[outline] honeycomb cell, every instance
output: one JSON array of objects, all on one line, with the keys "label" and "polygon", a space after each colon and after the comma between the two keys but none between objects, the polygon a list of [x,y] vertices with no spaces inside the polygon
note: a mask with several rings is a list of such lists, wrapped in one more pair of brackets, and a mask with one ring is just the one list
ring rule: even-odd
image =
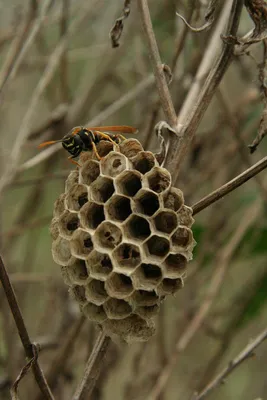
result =
[{"label": "honeycomb cell", "polygon": [[168,234],[170,234],[177,228],[178,224],[178,220],[177,216],[174,211],[170,211],[165,209],[165,210],[160,211],[155,217],[154,215],[153,221],[155,226],[158,231]]},{"label": "honeycomb cell", "polygon": [[179,254],[169,254],[165,260],[164,263],[166,273],[166,277],[171,278],[175,278],[179,277],[183,275],[186,269],[187,264],[187,260],[185,256],[182,254],[177,253]]},{"label": "honeycomb cell", "polygon": [[152,216],[160,207],[160,203],[157,195],[151,191],[146,190],[142,189],[137,195],[134,200],[134,211],[147,216]]},{"label": "honeycomb cell", "polygon": [[[102,159],[103,158],[106,157],[108,154],[114,150],[115,151],[119,148],[118,145],[114,144],[114,142],[109,141],[105,140],[100,142],[97,145],[97,149],[98,153]],[[93,153],[93,158],[96,159],[97,159],[97,157],[95,153]]]},{"label": "honeycomb cell", "polygon": [[81,304],[81,305],[86,303],[85,291],[85,287],[84,286],[76,285],[71,288],[70,287],[70,292],[79,304]]},{"label": "honeycomb cell", "polygon": [[127,168],[128,168],[128,163],[127,158],[123,155],[117,152],[112,151],[104,158],[100,161],[100,166],[102,174],[105,175],[112,177],[116,177],[118,175]]},{"label": "honeycomb cell", "polygon": [[182,192],[180,189],[171,187],[167,194],[165,195],[164,200],[164,207],[165,207],[172,210],[176,212],[181,208],[184,203],[184,197]]},{"label": "honeycomb cell", "polygon": [[72,286],[73,284],[69,275],[68,268],[68,266],[61,266],[61,272],[64,283],[68,286]]},{"label": "honeycomb cell", "polygon": [[150,226],[149,222],[144,218],[134,214],[129,217],[124,225],[124,232],[126,236],[126,237],[137,240],[142,242],[149,237],[151,233]]},{"label": "honeycomb cell", "polygon": [[193,212],[192,208],[191,208],[187,206],[183,205],[180,209],[178,213],[178,217],[181,225],[185,225],[190,228],[194,222],[194,220],[192,216]]},{"label": "honeycomb cell", "polygon": [[68,266],[68,272],[70,279],[71,280],[73,284],[82,285],[86,283],[88,281],[89,277],[86,265],[84,260],[76,259],[76,260],[73,265]]},{"label": "honeycomb cell", "polygon": [[97,279],[104,280],[109,276],[113,269],[112,263],[110,258],[107,254],[101,253],[95,250],[93,250],[90,254],[86,261],[87,268],[88,268],[90,272],[90,276]]},{"label": "honeycomb cell", "polygon": [[132,283],[131,278],[122,274],[114,273],[107,279],[105,283],[105,287],[108,294],[112,297],[119,299],[123,299],[129,296],[133,291],[133,287]]},{"label": "honeycomb cell", "polygon": [[93,249],[93,243],[90,234],[84,230],[80,228],[78,228],[73,235],[71,240],[70,243],[70,247],[72,255],[79,258],[86,259],[90,253]]},{"label": "honeycomb cell", "polygon": [[59,235],[58,221],[57,218],[53,218],[50,225],[50,233],[53,240],[56,240]]},{"label": "honeycomb cell", "polygon": [[107,335],[118,335],[127,342],[130,343],[137,341],[141,342],[149,340],[155,333],[155,323],[151,320],[145,320],[137,315],[131,315],[125,319],[119,320],[108,320],[104,322],[103,327]]},{"label": "honeycomb cell", "polygon": [[136,290],[131,297],[130,300],[131,303],[137,306],[151,306],[157,304],[158,304],[160,298],[159,297],[154,290],[150,291],[146,290]]},{"label": "honeycomb cell", "polygon": [[59,198],[55,201],[54,205],[54,209],[53,216],[58,219],[63,213],[65,209],[65,197],[66,197],[65,193],[64,193],[59,196]]},{"label": "honeycomb cell", "polygon": [[131,160],[133,165],[136,170],[143,174],[147,173],[148,172],[156,165],[157,165],[157,161],[156,161],[154,156],[153,153],[146,151],[141,151]]},{"label": "honeycomb cell", "polygon": [[102,305],[98,306],[94,304],[90,303],[87,303],[83,308],[83,313],[92,321],[98,323],[103,323],[107,318],[106,314]]},{"label": "honeycomb cell", "polygon": [[132,212],[131,207],[130,201],[127,197],[119,195],[113,195],[113,196],[106,205],[105,209],[109,218],[110,219],[116,221],[123,221],[127,219]]},{"label": "honeycomb cell", "polygon": [[139,141],[135,139],[127,139],[120,143],[120,149],[121,153],[125,155],[126,157],[130,159],[135,156],[141,151],[143,151],[143,148]]},{"label": "honeycomb cell", "polygon": [[145,319],[154,317],[158,314],[159,310],[159,305],[157,304],[149,306],[138,307],[135,312],[141,317]]},{"label": "honeycomb cell", "polygon": [[90,188],[90,195],[91,199],[100,203],[105,203],[111,197],[115,190],[114,187],[113,181],[111,178],[99,176],[91,185]]},{"label": "honeycomb cell", "polygon": [[68,210],[76,212],[80,210],[80,209],[84,204],[88,202],[88,191],[86,186],[81,184],[76,184],[71,187],[69,191],[66,195],[65,203]]},{"label": "honeycomb cell", "polygon": [[188,228],[184,226],[179,226],[177,230],[174,233],[171,238],[172,244],[177,247],[186,249],[189,246],[193,243],[193,236],[192,231]]},{"label": "honeycomb cell", "polygon": [[168,253],[170,249],[170,245],[168,240],[165,238],[155,235],[152,236],[152,237],[148,239],[149,240],[145,242],[145,247],[149,255],[154,256],[161,258],[165,257]]},{"label": "honeycomb cell", "polygon": [[173,294],[183,287],[183,282],[182,278],[172,279],[168,278],[165,278],[157,288],[157,291],[158,295],[163,296]]},{"label": "honeycomb cell", "polygon": [[124,300],[114,299],[109,299],[104,305],[104,309],[109,319],[122,319],[127,317],[131,314],[132,310],[131,306],[125,301]]},{"label": "honeycomb cell", "polygon": [[77,213],[71,212],[67,210],[65,210],[63,214],[61,216],[58,221],[58,226],[61,236],[67,239],[71,238],[73,234],[78,228],[80,224],[79,218]]},{"label": "honeycomb cell", "polygon": [[141,189],[142,185],[142,176],[139,172],[135,171],[125,171],[117,177],[115,182],[116,182],[117,191],[122,194],[127,196],[132,197]]},{"label": "honeycomb cell", "polygon": [[170,174],[167,170],[160,167],[154,167],[150,172],[145,175],[149,188],[153,191],[157,193],[161,193],[169,189],[171,184],[171,178]]},{"label": "honeycomb cell", "polygon": [[71,171],[65,183],[65,192],[68,192],[72,186],[78,183],[79,179],[79,172],[78,170],[75,170]]},{"label": "honeycomb cell", "polygon": [[125,243],[123,243],[117,247],[113,252],[112,255],[119,267],[119,270],[124,272],[127,274],[134,270],[140,263],[141,262],[141,258],[140,251],[139,247],[133,244]]},{"label": "honeycomb cell", "polygon": [[86,228],[92,229],[96,229],[101,223],[101,222],[105,220],[104,210],[103,205],[98,204],[90,201],[91,202],[89,202],[83,206],[80,212],[81,224]]},{"label": "honeycomb cell", "polygon": [[86,184],[84,185],[89,185],[96,180],[100,173],[100,169],[99,164],[97,161],[91,160],[87,160],[81,168],[80,171],[80,179],[81,183]]},{"label": "honeycomb cell", "polygon": [[69,246],[69,242],[65,239],[59,236],[52,244],[52,255],[55,262],[56,263],[60,265],[67,266],[72,264],[75,260],[73,256],[71,254]]},{"label": "honeycomb cell", "polygon": [[134,273],[132,277],[134,287],[137,289],[144,289],[149,290],[153,289],[161,282],[162,278],[162,272],[160,268],[156,265],[152,264],[148,264],[142,263],[137,269]]},{"label": "honeycomb cell", "polygon": [[108,295],[105,289],[105,285],[104,282],[96,279],[92,279],[86,286],[85,290],[85,294],[88,301],[92,303],[97,305],[101,305],[107,300],[108,296]]},{"label": "honeycomb cell", "polygon": [[119,227],[115,225],[115,224],[108,221],[104,221],[100,225],[95,232],[94,238],[95,244],[104,249],[114,249],[117,245],[121,243],[122,239],[122,233]]}]

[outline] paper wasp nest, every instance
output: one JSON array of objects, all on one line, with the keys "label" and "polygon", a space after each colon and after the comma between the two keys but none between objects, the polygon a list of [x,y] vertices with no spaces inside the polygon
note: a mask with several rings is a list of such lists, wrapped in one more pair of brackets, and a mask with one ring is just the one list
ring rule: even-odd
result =
[{"label": "paper wasp nest", "polygon": [[140,143],[134,139],[127,139],[113,149],[113,144],[105,140],[98,145],[99,155],[104,156],[99,163],[91,152],[83,152],[79,161],[81,167],[71,172],[66,182],[65,192],[58,199],[55,204],[51,230],[53,241],[52,250],[54,261],[62,267],[63,278],[78,302],[83,313],[91,320],[101,325],[108,336],[117,335],[127,342],[148,340],[155,330],[153,317],[158,313],[160,305],[166,295],[173,294],[183,286],[187,263],[192,257],[192,252],[195,242],[190,228],[193,222],[192,211],[189,207],[185,206],[182,191],[171,186],[171,176],[167,170],[159,166],[154,155],[150,152],[144,151]]}]

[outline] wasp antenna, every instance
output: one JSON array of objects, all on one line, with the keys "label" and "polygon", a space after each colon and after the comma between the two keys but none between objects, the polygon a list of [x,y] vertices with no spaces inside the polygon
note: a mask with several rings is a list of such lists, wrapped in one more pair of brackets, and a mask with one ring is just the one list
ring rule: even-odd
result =
[{"label": "wasp antenna", "polygon": [[50,141],[44,142],[38,145],[38,148],[40,148],[51,145],[57,143],[62,142],[62,140],[59,140],[55,141]]}]

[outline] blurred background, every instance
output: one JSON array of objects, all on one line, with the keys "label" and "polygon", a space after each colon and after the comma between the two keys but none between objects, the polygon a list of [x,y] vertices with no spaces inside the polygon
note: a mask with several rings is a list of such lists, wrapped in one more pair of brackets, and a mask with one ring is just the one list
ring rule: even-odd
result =
[{"label": "blurred background", "polygon": [[[60,275],[60,267],[52,261],[49,228],[55,201],[64,190],[65,178],[74,167],[68,162],[66,152],[56,146],[40,151],[36,148],[42,141],[59,139],[75,125],[132,125],[139,129],[138,137],[146,150],[159,151],[159,143],[153,129],[155,124],[163,118],[137,6],[132,2],[130,16],[125,20],[119,48],[112,48],[109,33],[116,19],[122,15],[123,1],[93,0],[8,1],[2,0],[0,4],[0,228],[0,248],[20,305],[31,339],[41,344],[40,361],[56,399],[69,399],[81,376],[98,331],[90,322],[82,320],[78,308],[69,297]],[[266,293],[267,289],[267,233],[266,214],[267,184],[266,171],[250,181],[196,216],[193,231],[197,243],[184,288],[174,297],[168,298],[163,305],[157,323],[157,335],[146,343],[128,345],[111,343],[99,380],[91,398],[124,400],[155,399],[166,400],[191,399],[194,392],[200,390],[254,337],[267,325]],[[186,205],[192,205],[204,196],[245,170],[264,156],[267,142],[263,141],[252,156],[247,147],[256,136],[263,109],[258,65],[264,61],[262,43],[249,47],[249,53],[234,58],[207,111],[183,165],[176,185],[184,192]],[[196,81],[195,76],[223,11],[224,1],[218,9],[212,29],[198,33],[190,31],[176,15],[177,10],[196,27],[202,26],[208,1],[150,0],[149,4],[154,29],[163,62],[170,66],[173,76],[170,88],[176,112],[180,111],[190,89]],[[267,398],[266,370],[267,347],[264,343],[256,352],[256,357],[245,362],[227,378],[226,383],[211,394],[210,399],[223,400]],[[25,363],[25,357],[4,294],[0,288],[0,399],[10,399],[9,389]],[[39,391],[31,373],[20,384],[21,399],[39,399]],[[239,30],[241,37],[254,27],[244,7]],[[155,386],[164,370],[169,377],[160,394],[155,397]],[[206,305],[209,309],[200,321],[196,318]],[[193,320],[198,324],[191,337],[189,330]],[[219,40],[210,58],[214,58],[221,45]],[[178,345],[179,355],[173,351]]]}]

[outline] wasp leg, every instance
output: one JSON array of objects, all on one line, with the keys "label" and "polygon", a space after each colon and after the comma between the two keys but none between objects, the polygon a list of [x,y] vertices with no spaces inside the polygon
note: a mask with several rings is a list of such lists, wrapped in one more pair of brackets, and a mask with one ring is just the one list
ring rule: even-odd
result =
[{"label": "wasp leg", "polygon": [[116,134],[115,136],[122,140],[126,140],[126,136],[125,138],[124,136],[120,134]]},{"label": "wasp leg", "polygon": [[80,164],[74,160],[73,161],[73,156],[69,156],[68,159],[71,163],[78,166],[79,168],[80,166]]},{"label": "wasp leg", "polygon": [[101,160],[102,158],[99,154],[97,150],[96,146],[94,142],[92,142],[92,145],[93,151],[96,156],[98,160]]},{"label": "wasp leg", "polygon": [[104,133],[99,131],[95,131],[102,139],[107,140],[111,142],[115,145],[116,145],[116,142],[108,135]]}]

